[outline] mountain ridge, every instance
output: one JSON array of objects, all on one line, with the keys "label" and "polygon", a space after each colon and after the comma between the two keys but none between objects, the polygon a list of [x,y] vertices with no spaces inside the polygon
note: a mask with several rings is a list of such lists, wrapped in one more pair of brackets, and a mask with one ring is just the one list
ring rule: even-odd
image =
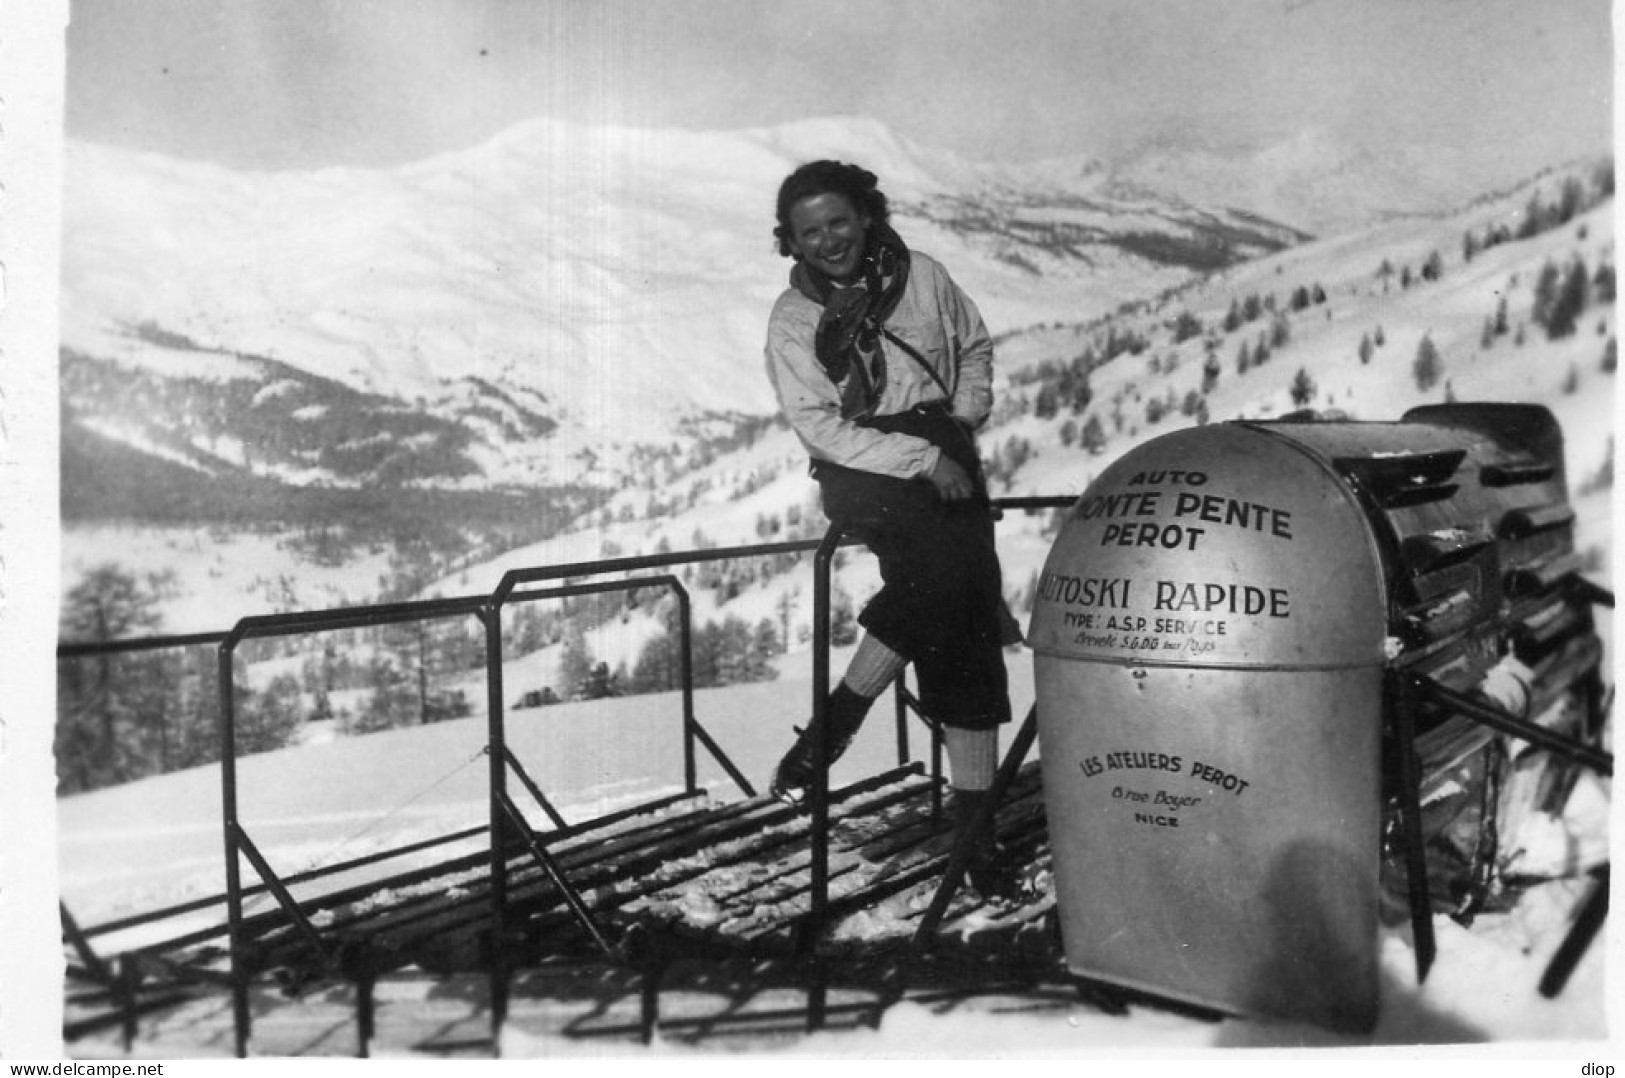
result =
[{"label": "mountain ridge", "polygon": [[[141,452],[155,445],[244,468],[294,484],[398,483],[452,488],[622,484],[696,424],[735,424],[774,413],[759,357],[765,318],[789,265],[771,250],[772,190],[795,162],[822,155],[862,161],[879,173],[908,242],[948,263],[998,335],[1057,321],[1081,322],[1311,237],[1247,208],[1221,208],[1159,193],[1082,155],[1026,163],[977,163],[913,143],[873,120],[844,117],[728,132],[581,127],[550,120],[527,121],[478,146],[393,169],[247,173],[83,143],[69,144],[62,274],[64,359],[80,372],[105,365],[101,376],[67,380],[64,437],[92,428]],[[245,380],[266,391],[276,378],[280,389],[196,414],[200,397],[243,397],[205,384]],[[115,368],[138,370],[160,387],[133,410]],[[376,452],[379,431],[403,434],[391,455]],[[1332,159],[1327,145],[1310,141],[1299,158]]]}]

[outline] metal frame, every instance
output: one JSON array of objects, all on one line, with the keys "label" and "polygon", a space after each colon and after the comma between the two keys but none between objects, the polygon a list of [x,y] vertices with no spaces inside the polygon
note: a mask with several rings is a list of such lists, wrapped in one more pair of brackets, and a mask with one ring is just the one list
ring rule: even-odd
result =
[{"label": "metal frame", "polygon": [[[248,995],[248,977],[244,970],[243,897],[240,857],[245,856],[294,926],[330,969],[336,965],[336,958],[287,889],[280,877],[254,844],[238,815],[235,690],[233,661],[238,644],[251,639],[403,623],[458,614],[481,615],[481,601],[474,598],[457,598],[245,617],[218,643],[221,740],[221,776],[229,951],[236,1056],[246,1057],[252,1021]],[[364,1016],[361,1033],[364,1052],[369,1022]]]},{"label": "metal frame", "polygon": [[[502,608],[510,602],[629,590],[659,585],[676,593],[679,608],[681,684],[685,789],[691,794],[697,790],[696,740],[749,797],[756,791],[696,718],[693,701],[692,626],[691,602],[686,588],[676,576],[669,574],[569,585],[527,593],[514,590],[520,585],[600,573],[641,569],[707,559],[687,553],[508,571],[493,591],[481,613],[487,629],[488,749],[490,760],[489,786],[491,802],[489,984],[493,1044],[498,1043],[507,1017],[509,974],[506,958],[508,877],[506,849],[509,829],[518,836],[566,901],[574,917],[604,954],[613,954],[615,946],[597,924],[583,900],[524,819],[523,813],[507,792],[506,781],[510,769],[559,828],[566,823],[527,774],[507,745],[502,670]],[[777,552],[758,549],[757,554]]]},{"label": "metal frame", "polygon": [[[1416,718],[1421,703],[1431,703],[1509,737],[1516,738],[1609,778],[1613,773],[1613,755],[1581,738],[1571,737],[1515,715],[1487,700],[1456,691],[1423,674],[1391,670],[1387,676],[1387,712],[1396,751],[1400,785],[1398,793],[1409,910],[1415,947],[1418,984],[1425,980],[1436,955],[1420,804],[1420,764],[1415,745]],[[1593,937],[1607,909],[1607,864],[1601,870],[1602,887],[1593,891],[1539,986],[1543,994],[1556,995]],[[1602,728],[1602,697],[1599,672],[1594,668],[1585,679],[1586,730],[1593,735]],[[1614,593],[1576,575],[1569,580],[1580,600],[1613,609]]]},{"label": "metal frame", "polygon": [[[489,830],[492,891],[490,945],[493,1039],[499,1036],[507,1009],[507,971],[503,956],[507,919],[507,859],[517,844],[542,867],[588,935],[606,954],[614,948],[506,789],[510,771],[557,828],[568,825],[508,748],[504,720],[501,611],[509,603],[660,586],[676,593],[679,609],[685,788],[691,795],[697,788],[696,742],[704,747],[748,798],[757,792],[695,716],[693,701],[692,612],[689,594],[677,576],[664,574],[522,591],[520,585],[715,561],[815,551],[813,672],[815,713],[826,705],[829,676],[830,580],[834,550],[857,543],[838,522],[819,540],[804,540],[594,561],[509,571],[489,595],[249,616],[228,631],[160,636],[107,642],[64,642],[56,650],[59,659],[205,645],[217,645],[220,710],[222,831],[226,863],[225,893],[82,930],[63,907],[65,931],[77,950],[90,954],[107,981],[123,983],[123,960],[110,967],[89,947],[88,938],[225,903],[236,1053],[246,1056],[251,1032],[246,955],[244,898],[269,892],[294,929],[335,974],[340,962],[287,887]],[[236,758],[236,690],[232,663],[239,645],[249,640],[412,622],[464,614],[475,615],[486,635],[490,824],[396,849],[284,876],[261,853],[239,815]],[[814,794],[812,906],[803,940],[815,941],[828,912],[828,745],[820,745]],[[941,810],[942,749],[940,727],[924,713],[900,676],[895,695],[898,763],[909,762],[908,712],[912,711],[930,730],[933,813]],[[359,1048],[365,1056],[372,1028],[371,984],[363,971],[357,975]],[[1076,499],[1060,497],[994,499],[995,519],[1006,509],[1065,508]],[[810,1015],[822,1025],[825,981],[816,962]],[[260,882],[245,886],[240,866],[245,857]],[[659,1007],[657,982],[647,992],[650,1008]],[[651,1009],[645,1027],[654,1027]],[[205,930],[203,939],[221,932]]]}]

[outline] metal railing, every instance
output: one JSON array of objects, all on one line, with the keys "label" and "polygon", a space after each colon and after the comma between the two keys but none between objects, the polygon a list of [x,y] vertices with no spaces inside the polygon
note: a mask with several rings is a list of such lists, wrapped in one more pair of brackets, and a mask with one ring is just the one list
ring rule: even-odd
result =
[{"label": "metal railing", "polygon": [[221,779],[229,942],[236,1053],[246,1056],[251,1020],[247,977],[243,969],[243,893],[240,858],[245,857],[304,940],[330,969],[337,960],[273,867],[251,839],[239,816],[237,769],[234,659],[236,648],[245,640],[412,622],[458,614],[473,614],[485,623],[483,602],[475,598],[459,598],[254,616],[241,619],[219,644],[219,676],[221,735]]},{"label": "metal railing", "polygon": [[[814,552],[813,710],[821,729],[830,681],[831,571],[836,549],[860,544],[838,522],[819,540],[800,540],[588,561],[509,571],[488,595],[248,616],[227,631],[96,642],[62,642],[57,649],[58,660],[203,645],[218,646],[221,795],[226,884],[225,895],[86,929],[73,925],[72,944],[90,954],[87,965],[101,965],[86,941],[92,936],[225,902],[237,1055],[246,1055],[251,1026],[244,938],[244,898],[269,892],[296,931],[328,967],[336,959],[288,885],[387,859],[401,849],[283,877],[253,842],[239,815],[235,654],[245,641],[473,615],[484,629],[488,702],[487,741],[490,824],[457,833],[458,839],[489,830],[492,1035],[499,1035],[507,1011],[507,978],[502,945],[507,933],[507,860],[516,843],[538,861],[588,935],[607,951],[611,944],[506,789],[512,773],[557,828],[567,828],[566,821],[526,773],[508,746],[503,695],[502,612],[510,604],[659,586],[677,597],[684,785],[691,795],[697,788],[697,748],[701,745],[748,798],[757,792],[698,719],[694,709],[692,602],[679,578],[667,573],[521,591],[523,585],[747,558]],[[828,786],[827,745],[817,746],[817,778],[811,795],[812,893],[804,939],[817,937],[828,913]],[[941,733],[899,679],[895,696],[899,764],[909,761],[908,712],[919,714],[931,731],[932,774],[941,779]],[[1070,496],[994,499],[994,511],[1064,508],[1075,500]],[[261,882],[245,887],[239,862],[247,860]],[[822,1010],[822,978],[818,978],[808,1017]],[[933,787],[933,810],[940,808],[940,781]],[[428,848],[441,840],[414,843],[405,850]]]}]

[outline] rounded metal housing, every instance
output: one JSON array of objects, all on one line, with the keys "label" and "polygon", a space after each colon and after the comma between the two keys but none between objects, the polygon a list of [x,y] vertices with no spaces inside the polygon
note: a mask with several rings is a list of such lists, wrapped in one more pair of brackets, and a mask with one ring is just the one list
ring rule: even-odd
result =
[{"label": "rounded metal housing", "polygon": [[1375,1023],[1378,1000],[1377,912],[1381,810],[1381,727],[1388,607],[1381,552],[1360,502],[1323,454],[1274,428],[1236,423],[1185,429],[1143,444],[1114,463],[1069,510],[1040,578],[1028,639],[1035,656],[1041,759],[1065,952],[1073,972],[1223,1011],[1300,1019],[1340,1029],[1366,1029]]}]

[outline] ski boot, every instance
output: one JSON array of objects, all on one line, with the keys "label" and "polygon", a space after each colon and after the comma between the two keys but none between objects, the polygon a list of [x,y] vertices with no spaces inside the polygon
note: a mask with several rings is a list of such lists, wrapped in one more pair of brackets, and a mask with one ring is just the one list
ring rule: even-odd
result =
[{"label": "ski boot", "polygon": [[971,855],[966,865],[966,878],[970,885],[984,900],[1000,905],[1020,904],[1025,898],[1020,868],[1009,849],[997,839],[991,805],[985,823],[977,819],[988,804],[992,792],[987,790],[968,790],[955,788],[950,806],[956,847],[962,840],[971,843]]},{"label": "ski boot", "polygon": [[[788,805],[802,805],[814,778],[814,754],[818,727],[815,720],[802,729],[798,729],[796,740],[775,769],[770,785],[771,795]],[[831,693],[826,711],[830,724],[827,765],[831,768],[849,747],[861,727],[872,701],[852,691],[843,684]]]}]

